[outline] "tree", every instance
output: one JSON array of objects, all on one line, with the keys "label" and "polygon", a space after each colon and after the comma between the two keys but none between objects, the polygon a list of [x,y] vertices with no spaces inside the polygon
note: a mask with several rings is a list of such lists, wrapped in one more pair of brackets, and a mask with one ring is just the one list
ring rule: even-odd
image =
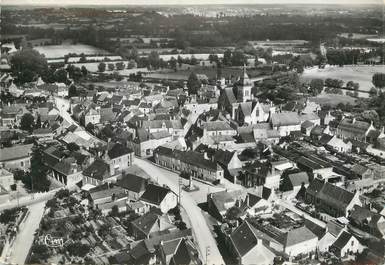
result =
[{"label": "tree", "polygon": [[223,63],[224,65],[228,66],[232,65],[231,64],[232,53],[230,49],[228,49],[224,52]]},{"label": "tree", "polygon": [[127,64],[127,69],[132,69],[137,67],[137,63],[133,60],[130,60]]},{"label": "tree", "polygon": [[45,192],[49,190],[50,185],[50,181],[47,177],[48,171],[47,167],[44,165],[43,160],[42,150],[40,148],[36,148],[33,152],[31,160],[30,183],[25,183],[28,188],[32,190],[32,192]]},{"label": "tree", "polygon": [[79,63],[85,63],[87,61],[86,57],[84,53],[83,52],[80,56]]},{"label": "tree", "polygon": [[124,70],[125,68],[125,64],[122,62],[117,62],[115,65],[117,70]]},{"label": "tree", "polygon": [[198,90],[201,86],[201,83],[197,76],[194,72],[192,72],[189,77],[187,83],[188,91],[190,95],[194,94],[196,95],[198,91]]},{"label": "tree", "polygon": [[80,150],[80,149],[79,145],[75,144],[77,143],[71,142],[67,144],[67,149],[72,152],[72,151],[76,151]]},{"label": "tree", "polygon": [[76,97],[78,95],[76,86],[73,84],[71,84],[68,89],[68,96],[71,97]]},{"label": "tree", "polygon": [[231,61],[231,65],[234,66],[242,66],[246,64],[247,64],[247,59],[245,55],[242,50],[237,50],[232,53]]},{"label": "tree", "polygon": [[113,71],[115,69],[115,65],[113,63],[109,63],[108,65],[108,69],[109,71]]},{"label": "tree", "polygon": [[11,69],[12,73],[16,80],[15,80],[18,84],[22,84],[27,82],[31,82],[39,76],[41,76],[48,70],[48,66],[46,58],[41,54],[35,50],[31,49],[24,49],[17,52],[12,56],[10,61],[11,65]]},{"label": "tree", "polygon": [[148,60],[149,66],[154,67],[152,68],[158,69],[160,65],[160,59],[159,55],[156,51],[152,51],[148,56]]},{"label": "tree", "polygon": [[377,88],[384,88],[385,86],[385,73],[375,73],[372,77],[372,81],[373,85]]},{"label": "tree", "polygon": [[106,69],[106,64],[102,62],[100,64],[99,62],[98,69],[99,72],[104,72]]},{"label": "tree", "polygon": [[227,220],[231,221],[236,220],[239,218],[242,213],[239,207],[234,207],[236,206],[229,208],[226,213],[226,215],[225,215]]},{"label": "tree", "polygon": [[310,83],[310,91],[312,95],[317,95],[321,93],[324,87],[324,81],[321,79],[312,79]]},{"label": "tree", "polygon": [[172,56],[169,62],[171,70],[172,68],[175,72],[177,69],[177,60],[173,57]]},{"label": "tree", "polygon": [[41,118],[40,113],[37,117],[36,123],[35,124],[35,128],[41,128],[42,123],[41,122]]},{"label": "tree", "polygon": [[87,76],[88,75],[88,71],[86,67],[84,65],[81,67],[81,71],[83,76]]},{"label": "tree", "polygon": [[30,113],[25,113],[21,118],[20,124],[20,128],[23,130],[27,131],[31,133],[34,127],[34,118],[32,114]]},{"label": "tree", "polygon": [[377,94],[377,89],[373,87],[372,87],[369,92],[370,97],[375,97]]}]

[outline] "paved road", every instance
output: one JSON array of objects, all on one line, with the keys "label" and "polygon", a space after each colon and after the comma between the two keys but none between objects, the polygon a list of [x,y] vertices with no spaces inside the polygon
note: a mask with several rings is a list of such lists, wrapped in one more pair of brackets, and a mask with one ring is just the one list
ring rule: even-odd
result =
[{"label": "paved road", "polygon": [[[187,192],[183,191],[181,198],[181,205],[186,211],[191,223],[200,251],[201,255],[205,258],[206,252],[206,248],[209,247],[210,254],[208,257],[208,262],[205,264],[216,265],[225,264],[221,255],[219,251],[215,240],[210,231],[210,229],[207,224],[201,210],[196,203]],[[179,190],[178,183],[178,175],[174,173],[164,169],[158,167],[148,161],[137,158],[135,158],[134,163],[141,168],[161,185],[167,185],[173,191],[178,194]]]},{"label": "paved road", "polygon": [[24,264],[34,239],[34,234],[39,225],[44,212],[45,202],[46,201],[39,202],[32,205],[28,206],[29,214],[21,225],[20,224],[19,232],[16,237],[15,241],[11,249],[10,257],[8,261],[13,264]]}]

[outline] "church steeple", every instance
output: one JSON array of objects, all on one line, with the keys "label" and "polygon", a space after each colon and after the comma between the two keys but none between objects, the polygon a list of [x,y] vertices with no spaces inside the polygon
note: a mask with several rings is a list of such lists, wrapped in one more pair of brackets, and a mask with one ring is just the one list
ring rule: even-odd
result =
[{"label": "church steeple", "polygon": [[239,84],[243,86],[251,85],[251,82],[247,73],[246,66],[244,63],[243,70],[242,75],[241,75]]},{"label": "church steeple", "polygon": [[240,77],[239,81],[236,85],[237,89],[237,100],[240,102],[245,102],[252,99],[251,90],[253,85],[248,75],[247,76],[246,65],[244,65],[242,74]]}]

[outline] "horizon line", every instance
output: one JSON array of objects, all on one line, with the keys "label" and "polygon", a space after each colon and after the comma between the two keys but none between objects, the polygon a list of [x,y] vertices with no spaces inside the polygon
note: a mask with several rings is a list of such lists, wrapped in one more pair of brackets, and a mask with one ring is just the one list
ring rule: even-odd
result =
[{"label": "horizon line", "polygon": [[296,5],[315,6],[319,5],[324,6],[372,6],[383,5],[381,2],[377,3],[371,2],[373,3],[327,3],[323,2],[317,3],[305,3],[301,2],[295,3],[249,3],[196,3],[189,4],[181,3],[156,3],[158,4],[150,3],[114,3],[107,4],[105,3],[93,3],[89,4],[85,3],[71,3],[67,4],[59,3],[15,3],[3,1],[3,2],[0,6],[9,6],[7,7],[15,6],[19,7],[26,6],[24,7],[43,6],[55,6],[59,7],[78,6],[114,6],[176,6],[227,6],[246,5],[253,6],[251,5],[267,6],[280,5],[291,6]]}]

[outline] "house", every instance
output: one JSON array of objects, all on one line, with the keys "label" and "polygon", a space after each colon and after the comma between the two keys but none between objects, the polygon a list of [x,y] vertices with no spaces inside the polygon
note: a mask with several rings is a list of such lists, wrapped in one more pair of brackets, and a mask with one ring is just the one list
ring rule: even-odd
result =
[{"label": "house", "polygon": [[380,238],[384,238],[385,236],[385,217],[377,213],[373,212],[369,209],[356,205],[351,212],[349,216],[349,220],[351,221],[352,225],[356,226],[362,230],[366,231],[375,236]]},{"label": "house", "polygon": [[162,213],[166,213],[171,209],[175,208],[177,206],[178,196],[172,191],[168,188],[159,186],[154,184],[151,184],[147,185],[146,190],[142,195],[140,198],[141,201],[148,205],[159,208],[160,209]]},{"label": "house", "polygon": [[356,120],[356,118],[345,118],[340,121],[340,122],[337,127],[336,134],[339,137],[343,139],[351,139],[363,141],[365,142],[366,141],[366,137],[371,130],[375,130],[375,129],[372,123],[361,121]]},{"label": "house", "polygon": [[246,196],[246,192],[240,190],[236,190],[234,191],[221,191],[213,193],[208,194],[207,197],[207,202],[208,212],[215,218],[221,221],[225,219],[226,214],[229,209],[233,207],[238,203],[239,207],[241,204],[241,202],[245,200]]},{"label": "house", "polygon": [[171,224],[171,219],[170,221],[168,215],[158,215],[157,213],[150,211],[150,212],[136,219],[130,223],[130,229],[133,236],[136,240],[144,239],[148,239],[154,236],[158,236],[160,232],[167,230],[174,230],[177,228]]},{"label": "house", "polygon": [[89,124],[89,123],[93,124],[97,124],[101,122],[101,110],[100,106],[97,105],[92,103],[87,108],[82,114],[81,121],[85,120],[84,121],[84,123],[83,123],[85,126]]},{"label": "house", "polygon": [[119,213],[124,212],[126,212],[128,208],[125,200],[118,200],[114,201],[108,202],[101,204],[98,205],[98,209],[100,210],[103,215],[107,215],[111,213],[114,207],[116,207],[116,208]]},{"label": "house", "polygon": [[275,198],[274,190],[268,188],[264,186],[260,186],[253,189],[248,189],[248,192],[244,201],[244,202],[243,206],[246,207],[245,213],[246,212],[248,216],[256,216],[269,210]]},{"label": "house", "polygon": [[147,132],[152,133],[164,131],[168,132],[169,134],[173,136],[173,139],[176,139],[180,137],[184,137],[184,130],[182,124],[180,120],[149,120],[147,121],[143,121],[142,128],[146,130]]},{"label": "house", "polygon": [[54,135],[51,129],[47,128],[37,128],[39,129],[34,129],[32,133],[32,136],[36,138],[39,142],[46,142],[53,141],[53,137]]},{"label": "house", "polygon": [[205,122],[200,126],[203,130],[203,136],[204,138],[208,138],[211,136],[233,136],[237,134],[236,130],[233,129],[228,122],[224,121],[213,121],[209,122]]},{"label": "house", "polygon": [[[127,196],[122,188],[117,186],[113,186],[110,184],[104,184],[89,190],[89,197],[88,195],[89,201],[91,206],[99,210],[99,206],[104,204],[107,203],[118,201],[122,201],[126,202],[127,198]],[[105,207],[105,209],[107,208],[109,207]]]},{"label": "house", "polygon": [[274,252],[264,245],[262,238],[258,238],[259,231],[255,228],[246,220],[231,233],[228,237],[227,244],[229,248],[230,252],[236,259],[238,264],[247,264],[266,265],[270,265],[274,264],[274,260],[275,256]]},{"label": "house", "polygon": [[308,120],[304,121],[301,125],[301,132],[307,136],[310,136],[312,129],[317,125],[312,122]]},{"label": "house", "polygon": [[318,241],[318,237],[305,226],[301,226],[303,227],[293,229],[289,231],[283,236],[284,252],[290,256],[295,257],[301,254],[308,254],[316,252]]},{"label": "house", "polygon": [[302,187],[308,188],[310,179],[308,173],[304,171],[296,173],[293,173],[288,175],[287,184],[288,182],[288,189],[293,192],[292,193],[293,196],[296,196]]},{"label": "house", "polygon": [[363,179],[370,179],[374,178],[374,174],[373,170],[365,166],[359,164],[355,164],[351,169],[351,170],[358,178]]},{"label": "house", "polygon": [[330,248],[330,251],[336,255],[338,257],[345,257],[349,254],[356,254],[361,253],[364,249],[365,247],[359,242],[357,238],[348,232],[347,231],[343,231],[338,237],[336,241],[334,242]]},{"label": "house", "polygon": [[278,113],[273,113],[271,116],[270,123],[273,129],[279,131],[281,137],[290,135],[291,132],[297,131],[301,131],[301,121],[298,114],[295,112],[282,112]]},{"label": "house", "polygon": [[29,144],[27,145],[16,145],[11,147],[0,149],[0,167],[8,169],[17,169],[28,170],[31,166],[30,162],[32,154],[32,150],[33,144]]},{"label": "house", "polygon": [[127,147],[120,143],[110,143],[108,146],[107,155],[105,158],[114,168],[114,172],[116,173],[124,171],[130,166],[132,165],[134,157],[134,153],[133,150]]},{"label": "house", "polygon": [[326,146],[331,149],[336,150],[334,151],[343,153],[350,152],[351,152],[352,149],[352,145],[351,141],[345,140],[341,138],[338,138],[337,135],[335,135],[327,142]]},{"label": "house", "polygon": [[143,158],[149,157],[153,156],[153,151],[159,146],[172,141],[173,139],[172,135],[168,131],[163,131],[151,133],[144,129],[140,128],[136,130],[136,137],[132,140],[128,142],[128,146],[133,149],[136,155]]},{"label": "house", "polygon": [[[343,231],[346,231],[346,225],[342,224],[336,220],[330,220],[326,223],[326,227],[322,230],[321,231],[318,227],[316,231],[320,231],[318,235],[319,239],[318,246],[318,250],[322,253],[329,252],[329,250],[330,246],[334,243]],[[311,228],[313,227],[309,225],[309,221],[307,221],[306,226],[314,232],[315,230]]]},{"label": "house", "polygon": [[187,238],[175,238],[177,239],[166,241],[161,241],[160,246],[160,250],[159,250],[161,258],[162,265],[177,265],[181,264],[186,265],[201,265],[202,261],[199,258],[199,253],[191,240]]},{"label": "house", "polygon": [[0,186],[7,191],[10,191],[11,189],[11,184],[12,186],[15,182],[13,173],[12,173],[7,170],[3,168],[0,168]]},{"label": "house", "polygon": [[89,184],[94,186],[98,186],[108,182],[114,182],[117,180],[116,179],[112,173],[114,173],[112,168],[112,170],[111,171],[110,165],[103,160],[99,158],[96,158],[94,162],[90,164],[87,168],[84,169],[82,173],[83,175],[83,185]]},{"label": "house", "polygon": [[130,213],[134,213],[137,215],[141,216],[149,212],[150,210],[150,206],[143,203],[144,202],[138,201],[134,201],[132,202],[128,202],[127,205],[127,211]]},{"label": "house", "polygon": [[148,180],[139,176],[131,174],[125,174],[120,178],[118,179],[116,184],[124,189],[128,195],[129,199],[134,201],[138,200],[142,196],[145,191],[148,184]]},{"label": "house", "polygon": [[193,151],[185,151],[175,150],[162,146],[160,146],[154,150],[154,155],[155,163],[161,166],[172,170],[178,172],[185,172],[189,174],[194,178],[200,179],[213,182],[218,181],[220,182],[224,175],[224,171],[218,164],[214,159],[209,159],[208,155]]},{"label": "house", "polygon": [[353,209],[354,205],[361,205],[358,192],[353,193],[346,190],[340,187],[334,185],[328,182],[315,178],[306,190],[305,199],[306,202],[315,205],[316,209],[326,213],[334,217],[348,216],[349,211]]}]

